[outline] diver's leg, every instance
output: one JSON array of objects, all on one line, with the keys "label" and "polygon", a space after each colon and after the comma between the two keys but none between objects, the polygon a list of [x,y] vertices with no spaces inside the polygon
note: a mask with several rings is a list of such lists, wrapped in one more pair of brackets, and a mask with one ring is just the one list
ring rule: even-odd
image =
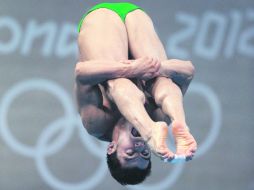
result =
[{"label": "diver's leg", "polygon": [[[117,14],[110,10],[106,9],[98,9],[87,15],[83,22],[79,36],[80,60],[111,60],[115,61],[126,60],[128,59],[128,40],[125,25]],[[143,92],[139,90],[133,82],[128,79],[122,78],[108,80],[104,86],[108,94],[117,106],[122,115],[131,123],[135,126],[142,136],[147,139],[151,131],[152,126],[163,125],[167,124],[163,122],[154,122],[147,113],[144,107],[145,98]],[[150,147],[154,150],[159,150],[155,147]]]},{"label": "diver's leg", "polygon": [[[151,85],[151,93],[155,100],[156,104],[162,108],[163,112],[167,115],[173,120],[172,127],[176,142],[177,154],[183,154],[190,157],[196,148],[196,142],[190,133],[186,125],[184,112],[183,105],[182,96],[183,96],[179,87],[173,83],[171,79],[164,77],[157,77]],[[138,58],[144,56],[149,56],[157,58],[162,61],[167,61],[166,53],[160,40],[154,29],[152,21],[147,14],[140,10],[135,10],[127,15],[125,24],[127,29],[129,43],[129,47],[134,58]]]}]

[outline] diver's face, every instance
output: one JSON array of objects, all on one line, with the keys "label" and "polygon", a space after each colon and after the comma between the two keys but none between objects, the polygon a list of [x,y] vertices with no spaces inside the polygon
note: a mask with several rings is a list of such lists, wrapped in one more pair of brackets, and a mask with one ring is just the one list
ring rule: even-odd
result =
[{"label": "diver's face", "polygon": [[122,166],[126,168],[137,167],[141,169],[145,169],[148,165],[151,157],[151,153],[149,148],[148,146],[143,139],[139,134],[135,128],[131,126],[126,127],[125,129],[120,131],[116,149],[117,153],[117,156]]}]

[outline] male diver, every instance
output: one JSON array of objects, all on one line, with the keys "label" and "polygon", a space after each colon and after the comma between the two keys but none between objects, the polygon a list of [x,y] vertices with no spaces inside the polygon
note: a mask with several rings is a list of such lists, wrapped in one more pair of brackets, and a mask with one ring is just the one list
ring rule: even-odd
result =
[{"label": "male diver", "polygon": [[[110,142],[107,151],[107,163],[112,176],[120,183],[124,185],[141,183],[150,174],[151,166],[151,151],[164,161],[173,161],[179,156],[187,160],[191,160],[197,148],[197,145],[186,124],[183,103],[183,97],[194,75],[194,67],[191,62],[167,58],[166,53],[160,40],[154,29],[152,20],[141,8],[131,3],[101,3],[90,9],[81,19],[78,29],[79,61],[76,65],[75,71],[76,81],[75,88],[79,112],[84,126],[89,134],[101,140]],[[176,146],[176,154],[168,149],[166,142],[170,123]]]}]

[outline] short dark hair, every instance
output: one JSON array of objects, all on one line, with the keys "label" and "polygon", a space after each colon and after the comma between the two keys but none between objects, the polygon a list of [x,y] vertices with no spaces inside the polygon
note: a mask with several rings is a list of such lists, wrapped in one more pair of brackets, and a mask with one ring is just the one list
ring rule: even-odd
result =
[{"label": "short dark hair", "polygon": [[113,178],[117,181],[122,185],[134,185],[138,184],[142,182],[146,179],[146,177],[150,175],[151,171],[151,160],[149,160],[149,163],[146,169],[141,169],[136,167],[132,168],[124,168],[122,167],[120,162],[117,157],[117,151],[115,151],[115,152],[111,154],[107,154],[107,161],[108,167]]}]

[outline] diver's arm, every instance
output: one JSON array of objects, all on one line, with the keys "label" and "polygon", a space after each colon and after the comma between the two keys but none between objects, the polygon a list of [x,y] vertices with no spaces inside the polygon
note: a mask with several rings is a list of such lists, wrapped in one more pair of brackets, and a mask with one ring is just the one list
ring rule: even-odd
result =
[{"label": "diver's arm", "polygon": [[188,87],[194,76],[195,69],[193,65],[190,61],[185,61],[174,59],[169,59],[171,60],[166,60],[161,62],[160,76],[164,76],[165,77],[170,78],[180,87],[183,94],[187,91]]},{"label": "diver's arm", "polygon": [[158,60],[151,58],[147,57],[143,57],[135,60],[109,61],[111,60],[91,60],[77,63],[75,70],[76,79],[84,84],[88,84],[93,85],[103,82],[110,79],[121,78],[132,78],[149,79],[154,77],[159,74],[160,64]]},{"label": "diver's arm", "polygon": [[75,70],[76,80],[80,81],[81,83],[86,84],[94,85],[102,82],[106,80],[117,78],[122,78],[131,77],[130,66],[129,64],[125,64],[121,62],[112,61],[104,60],[88,60],[90,61],[78,62],[76,65]]}]

